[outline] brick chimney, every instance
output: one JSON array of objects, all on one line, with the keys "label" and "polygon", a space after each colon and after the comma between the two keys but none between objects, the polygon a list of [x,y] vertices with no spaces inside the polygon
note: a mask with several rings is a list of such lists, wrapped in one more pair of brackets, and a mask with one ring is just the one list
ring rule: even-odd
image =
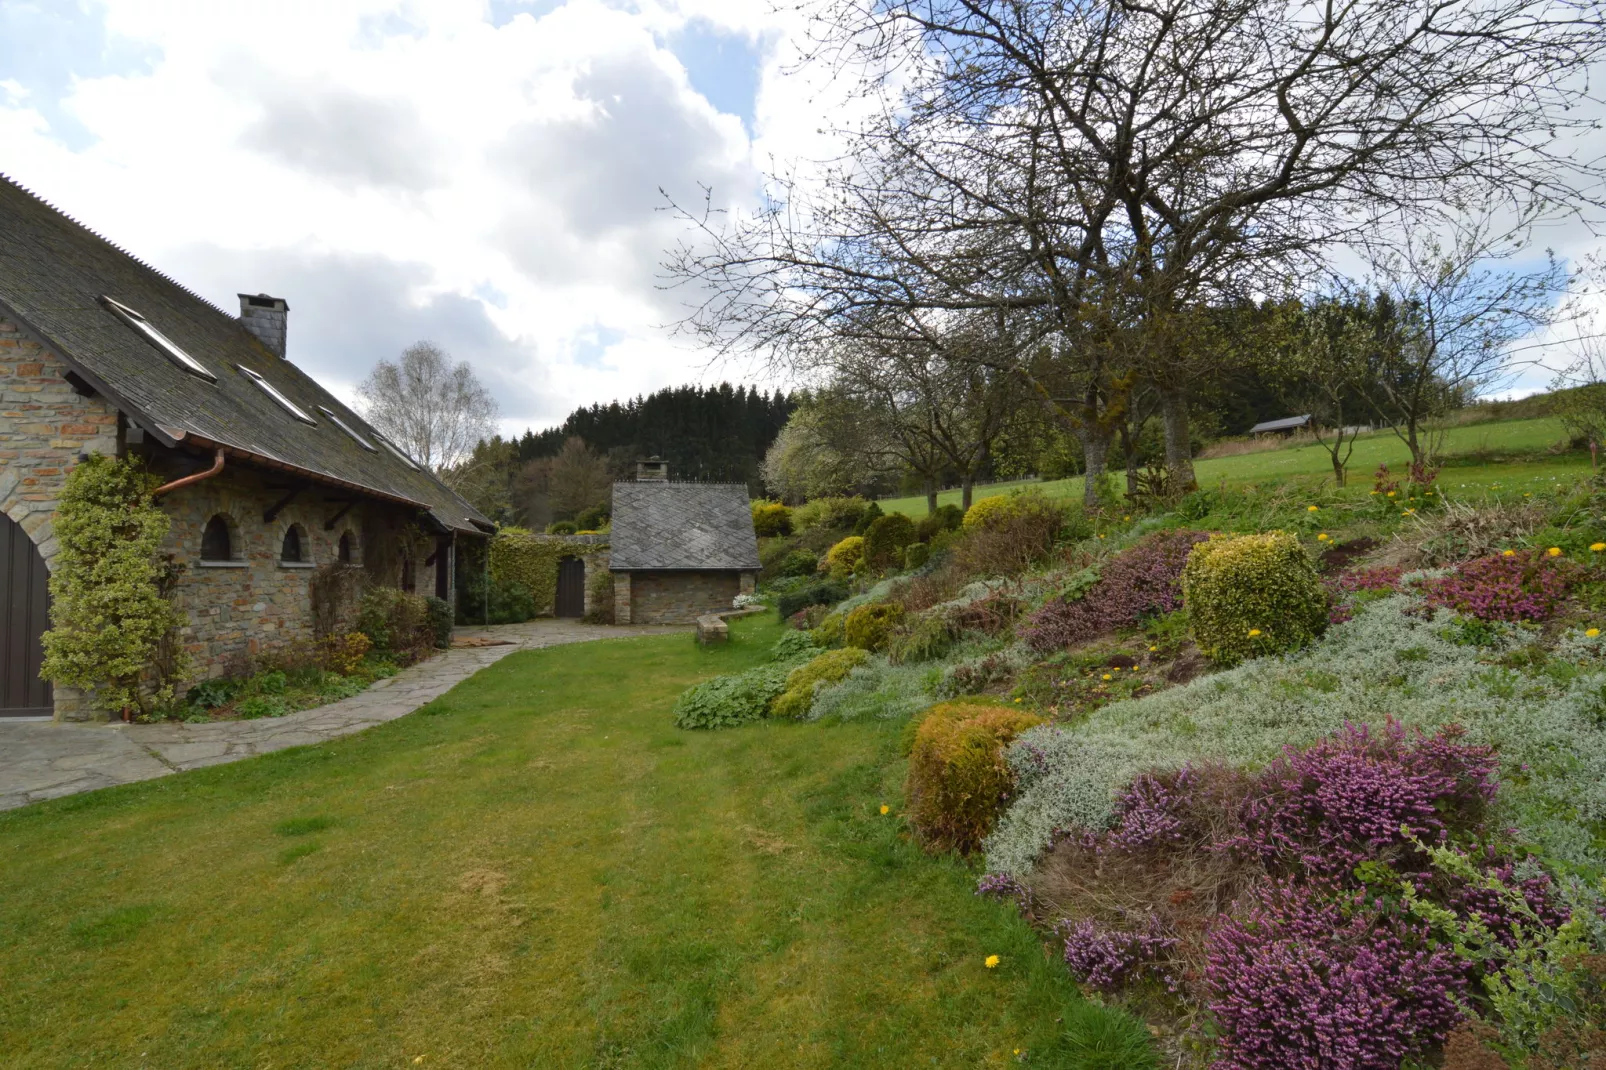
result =
[{"label": "brick chimney", "polygon": [[656,455],[646,459],[639,459],[636,463],[636,482],[657,481],[667,481],[669,477],[669,464]]},{"label": "brick chimney", "polygon": [[242,325],[272,352],[282,358],[286,356],[287,322],[288,305],[284,299],[261,294],[239,294],[241,312],[240,317]]}]

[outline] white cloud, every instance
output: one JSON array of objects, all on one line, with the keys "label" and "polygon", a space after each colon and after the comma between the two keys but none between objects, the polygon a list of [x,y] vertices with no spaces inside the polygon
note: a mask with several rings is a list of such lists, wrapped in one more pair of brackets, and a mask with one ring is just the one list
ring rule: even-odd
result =
[{"label": "white cloud", "polygon": [[[628,11],[602,0],[547,2],[493,27],[488,6],[469,0],[288,0],[268,7],[202,0],[103,0],[82,17],[104,19],[104,37],[147,59],[138,68],[77,76],[53,109],[39,107],[32,87],[0,70],[0,168],[77,218],[229,309],[238,291],[270,291],[290,300],[291,355],[332,387],[346,393],[374,362],[424,334],[473,362],[501,398],[509,431],[558,419],[573,407],[695,379],[737,378],[744,369],[716,367],[661,328],[679,312],[656,278],[663,252],[681,230],[661,208],[660,187],[684,198],[711,183],[726,204],[751,203],[771,156],[801,151],[827,114],[806,83],[779,78],[779,47],[793,19],[746,0],[647,1]],[[765,58],[751,136],[741,117],[721,113],[699,93],[671,47],[674,35],[696,22],[762,47]],[[69,139],[47,117],[69,115],[91,136]],[[63,56],[68,70],[93,70],[93,57]]]}]

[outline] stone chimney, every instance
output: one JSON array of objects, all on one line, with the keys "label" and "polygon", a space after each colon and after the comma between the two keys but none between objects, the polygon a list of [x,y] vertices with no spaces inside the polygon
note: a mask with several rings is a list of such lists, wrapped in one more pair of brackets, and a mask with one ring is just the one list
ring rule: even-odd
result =
[{"label": "stone chimney", "polygon": [[287,322],[288,305],[284,299],[261,294],[239,294],[241,312],[240,317],[242,325],[272,352],[282,358],[286,356]]},{"label": "stone chimney", "polygon": [[636,482],[657,481],[667,481],[669,477],[669,463],[656,456],[645,459],[639,459],[636,463]]}]

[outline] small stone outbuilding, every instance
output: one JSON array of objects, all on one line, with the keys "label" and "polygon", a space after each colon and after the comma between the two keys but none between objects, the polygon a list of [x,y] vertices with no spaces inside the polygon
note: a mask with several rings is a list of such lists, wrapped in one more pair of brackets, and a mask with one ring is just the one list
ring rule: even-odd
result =
[{"label": "small stone outbuilding", "polygon": [[760,565],[747,486],[669,481],[665,465],[640,465],[636,482],[619,482],[613,486],[610,569],[614,579],[616,624],[694,623],[700,616],[732,609],[736,595],[753,592]]}]

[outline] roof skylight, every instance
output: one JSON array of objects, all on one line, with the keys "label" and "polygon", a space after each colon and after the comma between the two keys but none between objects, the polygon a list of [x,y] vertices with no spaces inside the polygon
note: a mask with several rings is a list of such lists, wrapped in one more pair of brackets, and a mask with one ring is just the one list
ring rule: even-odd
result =
[{"label": "roof skylight", "polygon": [[374,437],[409,468],[415,471],[419,470],[419,465],[404,452],[386,437],[376,432]]},{"label": "roof skylight", "polygon": [[239,371],[244,374],[288,412],[297,419],[310,425],[316,426],[316,421],[257,372],[243,365],[236,365]]},{"label": "roof skylight", "polygon": [[337,414],[327,407],[319,406],[319,411],[324,415],[341,430],[363,448],[371,452],[378,452],[377,448],[350,426]]},{"label": "roof skylight", "polygon": [[101,300],[114,315],[138,332],[176,364],[188,372],[211,382],[216,382],[216,376],[151,324],[139,312],[108,297],[102,296]]}]

